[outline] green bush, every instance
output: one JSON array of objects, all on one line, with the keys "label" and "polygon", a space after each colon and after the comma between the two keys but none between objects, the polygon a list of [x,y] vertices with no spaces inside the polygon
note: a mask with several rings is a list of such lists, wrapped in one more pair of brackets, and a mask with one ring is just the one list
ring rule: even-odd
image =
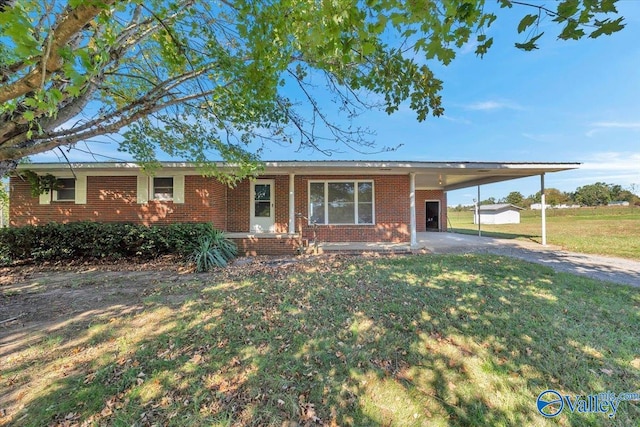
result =
[{"label": "green bush", "polygon": [[73,222],[65,224],[51,223],[43,225],[0,229],[0,262],[27,260],[37,261],[84,260],[106,259],[111,260],[123,258],[151,259],[170,254],[174,254],[187,258],[198,248],[200,236],[208,236],[216,233],[223,237],[222,233],[218,231],[209,223],[186,223],[147,227],[140,224],[120,223]]},{"label": "green bush", "polygon": [[194,263],[197,272],[205,272],[210,270],[215,267],[225,267],[231,259],[235,257],[237,253],[237,248],[234,242],[225,238],[223,233],[217,230],[212,230],[209,234],[201,236],[198,240],[197,246],[191,254],[190,261]]}]

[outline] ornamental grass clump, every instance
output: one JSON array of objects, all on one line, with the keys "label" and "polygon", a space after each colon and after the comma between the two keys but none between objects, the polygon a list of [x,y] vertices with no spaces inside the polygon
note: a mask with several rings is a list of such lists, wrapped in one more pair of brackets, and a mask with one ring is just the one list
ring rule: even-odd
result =
[{"label": "ornamental grass clump", "polygon": [[216,267],[224,267],[237,255],[237,247],[234,242],[224,237],[222,231],[214,230],[209,233],[199,238],[197,245],[190,258],[190,261],[195,264],[195,268],[197,272],[206,272]]}]

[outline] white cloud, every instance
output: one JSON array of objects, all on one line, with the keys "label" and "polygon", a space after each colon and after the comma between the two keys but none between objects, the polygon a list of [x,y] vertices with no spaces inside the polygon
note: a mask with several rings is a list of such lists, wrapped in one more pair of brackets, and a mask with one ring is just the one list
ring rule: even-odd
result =
[{"label": "white cloud", "polygon": [[444,115],[440,117],[442,118],[453,123],[458,123],[467,125],[471,125],[472,123],[471,121],[464,118],[455,117],[446,115]]},{"label": "white cloud", "polygon": [[606,129],[621,129],[635,131],[640,131],[640,122],[617,122],[595,122],[590,124],[591,129],[584,134],[588,137],[593,137],[595,134],[605,130]]},{"label": "white cloud", "polygon": [[639,129],[640,131],[640,122],[597,122],[592,124],[592,126],[596,127],[609,128],[618,128],[635,129]]},{"label": "white cloud", "polygon": [[603,152],[599,153],[595,153],[587,158],[584,159],[584,162],[579,169],[583,170],[617,171],[626,171],[633,173],[640,174],[640,152]]},{"label": "white cloud", "polygon": [[473,39],[475,40],[470,40],[468,41],[460,48],[458,53],[461,55],[466,55],[471,53],[475,53],[478,44],[477,40]]},{"label": "white cloud", "polygon": [[478,111],[492,111],[504,109],[517,110],[523,110],[523,107],[513,102],[507,101],[488,100],[486,101],[476,102],[465,106],[466,109]]}]

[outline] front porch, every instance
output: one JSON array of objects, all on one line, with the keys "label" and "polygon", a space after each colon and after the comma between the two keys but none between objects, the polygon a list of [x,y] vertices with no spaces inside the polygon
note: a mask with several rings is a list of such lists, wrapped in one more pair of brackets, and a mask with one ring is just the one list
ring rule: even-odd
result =
[{"label": "front porch", "polygon": [[[356,241],[344,242],[318,241],[315,246],[312,239],[301,238],[300,234],[274,233],[256,233],[228,232],[224,235],[238,245],[238,253],[245,256],[268,255],[290,255],[304,253],[365,253],[369,252],[393,254],[404,254],[413,252],[409,242],[360,242]],[[439,233],[418,233],[418,235],[431,235]]]},{"label": "front porch", "polygon": [[271,255],[290,255],[299,253],[302,241],[299,234],[277,233],[257,233],[235,232],[226,232],[225,236],[235,242],[238,248],[238,255],[252,256],[268,254]]}]

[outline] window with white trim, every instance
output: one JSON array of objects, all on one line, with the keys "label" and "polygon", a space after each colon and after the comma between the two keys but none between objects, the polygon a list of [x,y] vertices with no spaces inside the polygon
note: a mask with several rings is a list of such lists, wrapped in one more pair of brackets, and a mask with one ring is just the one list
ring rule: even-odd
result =
[{"label": "window with white trim", "polygon": [[163,200],[168,201],[173,200],[174,196],[174,186],[173,177],[153,177],[153,183],[152,194],[154,200]]},{"label": "window with white trim", "polygon": [[76,184],[76,180],[73,178],[57,178],[57,184],[56,189],[54,192],[54,201],[75,201]]},{"label": "window with white trim", "polygon": [[309,221],[318,224],[374,224],[374,212],[373,181],[349,181],[309,181]]}]

